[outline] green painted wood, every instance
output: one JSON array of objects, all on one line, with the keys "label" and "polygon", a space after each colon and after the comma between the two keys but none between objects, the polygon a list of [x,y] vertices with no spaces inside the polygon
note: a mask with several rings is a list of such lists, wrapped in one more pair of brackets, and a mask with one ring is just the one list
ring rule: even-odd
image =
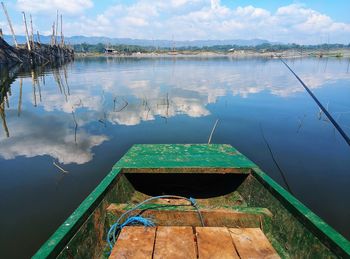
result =
[{"label": "green painted wood", "polygon": [[338,232],[335,230],[303,204],[291,194],[277,183],[270,177],[259,168],[257,166],[253,171],[253,176],[275,197],[295,216],[301,223],[305,225],[307,229],[320,239],[322,243],[323,243],[328,247],[338,256],[342,258],[350,258],[350,242]]},{"label": "green painted wood", "polygon": [[36,259],[43,258],[55,258],[61,251],[72,236],[72,233],[76,232],[83,223],[89,216],[101,201],[104,197],[108,191],[108,189],[115,179],[121,170],[117,168],[111,171],[92,192],[80,205],[68,218],[55,232],[43,245],[35,254],[32,258]]},{"label": "green painted wood", "polygon": [[173,169],[177,169],[179,173],[184,172],[188,169],[201,169],[195,172],[204,173],[213,169],[219,169],[219,172],[229,172],[225,169],[247,169],[248,172],[252,171],[255,178],[268,190],[301,222],[317,236],[320,240],[324,244],[337,254],[346,258],[350,257],[350,243],[321,219],[317,216],[263,172],[256,165],[230,145],[204,144],[176,145],[161,144],[163,145],[134,145],[123,157],[120,161],[116,163],[112,170],[96,188],[38,251],[32,258],[52,258],[57,256],[83,224],[86,220],[94,211],[98,205],[109,191],[111,186],[115,185],[119,172],[128,172],[129,169],[136,169],[130,172],[136,172],[141,169],[153,169],[164,169],[159,172],[167,172]]},{"label": "green painted wood", "polygon": [[231,168],[250,168],[256,166],[252,162],[230,145],[210,144],[187,144],[183,145],[179,144],[149,144],[145,145],[134,145],[123,157],[120,161],[116,163],[115,168],[134,168],[138,169],[147,168],[163,169],[180,168],[184,169],[189,168],[200,168],[205,169],[218,168],[222,169]]}]

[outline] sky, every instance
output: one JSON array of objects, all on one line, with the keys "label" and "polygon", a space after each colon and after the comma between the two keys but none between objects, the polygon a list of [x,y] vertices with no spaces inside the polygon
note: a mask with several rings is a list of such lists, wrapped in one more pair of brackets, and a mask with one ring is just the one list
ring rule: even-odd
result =
[{"label": "sky", "polygon": [[[42,34],[49,35],[52,30],[52,24],[56,18],[56,11],[63,15],[63,31],[66,36],[103,36],[117,38],[185,40],[264,39],[274,42],[306,44],[335,43],[350,44],[350,0],[325,1],[308,0],[300,1],[293,0],[287,1],[257,0],[253,1],[239,0],[116,0],[5,0],[16,34],[24,35],[24,29],[21,12],[25,11],[28,19],[30,14],[32,15],[34,31],[38,30]],[[6,35],[10,33],[4,13],[0,10],[0,26]]]}]

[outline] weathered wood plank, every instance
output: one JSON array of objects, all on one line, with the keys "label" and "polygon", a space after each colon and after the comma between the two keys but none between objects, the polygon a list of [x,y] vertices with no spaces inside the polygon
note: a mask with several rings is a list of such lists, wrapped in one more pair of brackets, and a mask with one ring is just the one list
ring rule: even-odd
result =
[{"label": "weathered wood plank", "polygon": [[154,251],[153,259],[161,259],[165,258],[170,259],[197,259],[196,249],[195,238],[192,227],[178,227],[174,226],[170,227],[163,227],[161,226],[157,228],[155,244]]},{"label": "weathered wood plank", "polygon": [[129,259],[152,259],[152,254],[153,252],[156,229],[155,227],[143,227],[134,226],[132,227],[124,227],[121,232],[109,258],[114,259],[118,259],[122,258]]},{"label": "weathered wood plank", "polygon": [[[272,217],[271,213],[266,209],[262,208],[251,208],[247,209],[241,208],[240,211],[229,209],[202,209],[200,210],[204,220],[205,226],[210,227],[232,227],[255,228],[260,227],[261,221],[266,217]],[[142,213],[142,217],[151,218],[156,222],[158,226],[201,226],[197,211],[191,210],[155,210],[150,209],[146,210],[136,210],[135,213]],[[112,218],[118,217],[125,212],[126,204],[111,204],[107,209],[108,213],[114,214]]]},{"label": "weathered wood plank", "polygon": [[267,258],[271,259],[280,258],[279,256],[266,237],[260,228],[230,228],[229,231],[231,236],[233,240],[238,253],[241,258]]},{"label": "weathered wood plank", "polygon": [[199,259],[226,259],[239,258],[234,246],[232,239],[229,232],[227,228],[221,227],[196,227],[197,242]]}]

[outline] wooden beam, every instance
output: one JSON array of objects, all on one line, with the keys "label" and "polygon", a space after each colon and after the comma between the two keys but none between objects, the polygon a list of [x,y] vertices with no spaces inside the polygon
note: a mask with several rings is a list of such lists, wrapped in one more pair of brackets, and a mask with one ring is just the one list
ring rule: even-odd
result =
[{"label": "wooden beam", "polygon": [[31,31],[31,35],[30,39],[33,50],[34,48],[34,36],[33,27],[32,20],[32,16],[30,13],[30,23]]},{"label": "wooden beam", "polygon": [[52,29],[51,44],[52,47],[54,44],[55,30],[55,22],[53,22]]},{"label": "wooden beam", "polygon": [[55,45],[59,43],[57,41],[58,29],[58,24],[59,20],[58,22],[59,17],[58,19],[59,16],[58,11],[57,9],[56,20],[56,27],[55,34],[54,43]]},{"label": "wooden beam", "polygon": [[18,49],[18,44],[16,39],[14,29],[13,29],[11,21],[6,8],[3,2],[1,2],[2,7],[6,17],[7,17],[7,20],[12,34],[16,49],[17,47]]},{"label": "wooden beam", "polygon": [[25,12],[22,12],[23,16],[23,19],[25,28],[26,38],[28,50],[31,51],[31,45],[30,43],[28,31],[26,19]]},{"label": "wooden beam", "polygon": [[[243,227],[247,228],[260,227],[262,221],[266,217],[272,217],[271,213],[267,209],[261,208],[253,208],[246,212],[242,209],[238,211],[230,209],[201,209],[200,211],[203,217],[205,226],[209,227],[213,226],[222,227]],[[202,226],[197,212],[190,208],[182,207],[182,209],[171,209],[167,210],[147,209],[142,208],[134,211],[136,214],[140,214],[144,217],[153,219],[159,227],[168,225],[177,226]],[[125,212],[126,204],[115,205],[117,204],[111,204],[107,209],[107,213],[117,218]]]},{"label": "wooden beam", "polygon": [[64,42],[63,29],[62,15],[62,13],[60,17],[61,25],[61,46],[63,47],[64,46]]},{"label": "wooden beam", "polygon": [[37,31],[37,41],[40,45],[41,44],[39,31]]}]

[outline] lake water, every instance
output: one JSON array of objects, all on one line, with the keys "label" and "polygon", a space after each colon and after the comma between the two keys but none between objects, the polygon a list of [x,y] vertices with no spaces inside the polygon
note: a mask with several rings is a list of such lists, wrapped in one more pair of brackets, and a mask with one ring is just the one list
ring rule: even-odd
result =
[{"label": "lake water", "polygon": [[[219,120],[211,142],[231,144],[256,163],[282,186],[286,185],[270,154],[263,135],[270,146],[276,160],[283,171],[289,187],[294,195],[332,226],[349,239],[350,235],[350,208],[348,199],[350,195],[350,148],[325,117],[311,98],[293,76],[279,60],[263,59],[193,58],[82,58],[59,69],[47,70],[43,72],[23,73],[14,78],[7,99],[2,105],[0,133],[0,258],[28,257],[33,254],[40,246],[97,185],[109,171],[114,163],[135,143],[206,143],[215,122]],[[350,81],[349,60],[308,58],[287,61],[341,125],[346,133],[350,136]]]}]

